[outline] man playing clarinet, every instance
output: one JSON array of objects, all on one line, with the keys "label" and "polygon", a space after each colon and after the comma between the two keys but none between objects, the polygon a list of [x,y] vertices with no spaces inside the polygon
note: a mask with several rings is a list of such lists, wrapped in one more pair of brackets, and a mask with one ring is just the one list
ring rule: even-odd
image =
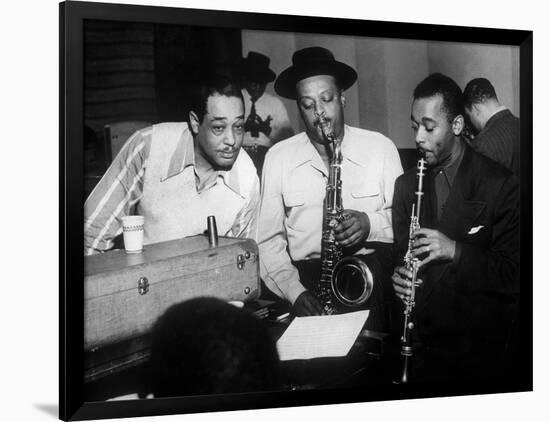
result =
[{"label": "man playing clarinet", "polygon": [[[447,385],[504,386],[503,381],[513,381],[512,369],[520,365],[515,361],[519,302],[519,191],[517,179],[509,170],[472,150],[461,138],[464,118],[461,90],[453,80],[441,74],[431,74],[414,89],[411,118],[417,148],[427,167],[423,183],[422,208],[418,217],[419,228],[409,233],[412,204],[417,201],[418,181],[418,168],[413,168],[397,179],[394,192],[392,217],[397,263],[392,279],[399,305],[405,305],[411,293],[411,268],[402,262],[409,246],[412,257],[418,260],[418,274],[411,328],[412,348],[408,378],[410,382],[429,382],[434,386]],[[395,323],[401,336],[403,325]]]}]

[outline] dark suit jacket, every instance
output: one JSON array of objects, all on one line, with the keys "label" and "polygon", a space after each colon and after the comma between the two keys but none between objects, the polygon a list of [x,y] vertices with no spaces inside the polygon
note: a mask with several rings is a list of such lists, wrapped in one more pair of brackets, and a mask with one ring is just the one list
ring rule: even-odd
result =
[{"label": "dark suit jacket", "polygon": [[512,171],[516,176],[519,175],[520,127],[520,120],[516,117],[507,108],[493,115],[487,122],[484,128],[476,137],[471,146],[478,152],[500,163]]},{"label": "dark suit jacket", "polygon": [[[511,172],[495,162],[486,158],[465,145],[464,155],[440,219],[437,221],[436,202],[433,181],[433,173],[428,170],[425,179],[424,194],[419,226],[438,230],[459,244],[460,254],[455,263],[429,263],[420,275],[425,284],[417,289],[415,310],[417,350],[424,356],[434,373],[480,374],[501,359],[509,347],[511,328],[518,311],[519,287],[519,193],[518,182]],[[412,169],[396,180],[393,203],[393,223],[396,251],[400,266],[407,247],[411,209],[417,187],[416,169]]]}]

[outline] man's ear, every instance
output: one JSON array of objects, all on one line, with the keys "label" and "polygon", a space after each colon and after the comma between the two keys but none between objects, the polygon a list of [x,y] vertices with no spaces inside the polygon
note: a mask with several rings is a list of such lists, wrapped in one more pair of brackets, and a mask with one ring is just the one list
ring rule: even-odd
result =
[{"label": "man's ear", "polygon": [[345,107],[346,103],[346,100],[344,95],[342,94],[340,94],[340,100],[342,107]]},{"label": "man's ear", "polygon": [[460,114],[453,119],[452,124],[452,129],[455,136],[459,136],[462,132],[463,128],[464,130],[465,122],[464,117]]},{"label": "man's ear", "polygon": [[194,135],[197,135],[199,131],[200,123],[198,117],[195,112],[191,111],[190,110],[189,115],[190,129]]}]

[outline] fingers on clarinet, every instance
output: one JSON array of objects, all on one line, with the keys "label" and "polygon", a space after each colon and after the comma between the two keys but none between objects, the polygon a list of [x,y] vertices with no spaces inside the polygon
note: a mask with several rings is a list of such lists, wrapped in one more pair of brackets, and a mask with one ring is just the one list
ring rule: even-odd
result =
[{"label": "fingers on clarinet", "polygon": [[430,234],[433,230],[428,229],[424,228],[420,228],[416,230],[415,230],[413,234],[414,237],[423,236],[429,236]]},{"label": "fingers on clarinet", "polygon": [[407,269],[405,267],[401,273],[404,277],[406,279],[411,279],[413,274],[411,273],[413,272]]},{"label": "fingers on clarinet", "polygon": [[403,288],[406,288],[407,286],[407,279],[403,278],[399,276],[396,276],[396,277],[392,279],[393,283]]},{"label": "fingers on clarinet", "polygon": [[413,243],[413,247],[416,248],[423,245],[427,243],[429,241],[424,237],[415,237]]},{"label": "fingers on clarinet", "polygon": [[407,278],[401,277],[398,275],[391,279],[395,282],[393,283],[397,284],[403,288],[411,287],[412,285],[410,278]]},{"label": "fingers on clarinet", "polygon": [[403,294],[401,294],[397,296],[401,299],[402,303],[406,305],[408,300],[408,296]]},{"label": "fingers on clarinet", "polygon": [[404,287],[397,284],[394,284],[393,286],[396,293],[402,295],[408,294],[407,293],[407,289]]},{"label": "fingers on clarinet", "polygon": [[431,251],[430,254],[423,260],[419,262],[419,268],[423,267],[424,266],[433,260],[434,260],[435,256],[434,256]]}]

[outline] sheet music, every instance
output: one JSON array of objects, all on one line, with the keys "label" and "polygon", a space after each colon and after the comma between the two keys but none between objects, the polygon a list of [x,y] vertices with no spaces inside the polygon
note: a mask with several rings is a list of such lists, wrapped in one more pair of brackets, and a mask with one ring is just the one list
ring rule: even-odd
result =
[{"label": "sheet music", "polygon": [[347,355],[359,334],[369,315],[369,310],[365,310],[339,315],[330,315],[303,317],[296,317],[281,337],[277,343],[277,348],[281,360],[308,359],[323,357],[335,357]]}]

